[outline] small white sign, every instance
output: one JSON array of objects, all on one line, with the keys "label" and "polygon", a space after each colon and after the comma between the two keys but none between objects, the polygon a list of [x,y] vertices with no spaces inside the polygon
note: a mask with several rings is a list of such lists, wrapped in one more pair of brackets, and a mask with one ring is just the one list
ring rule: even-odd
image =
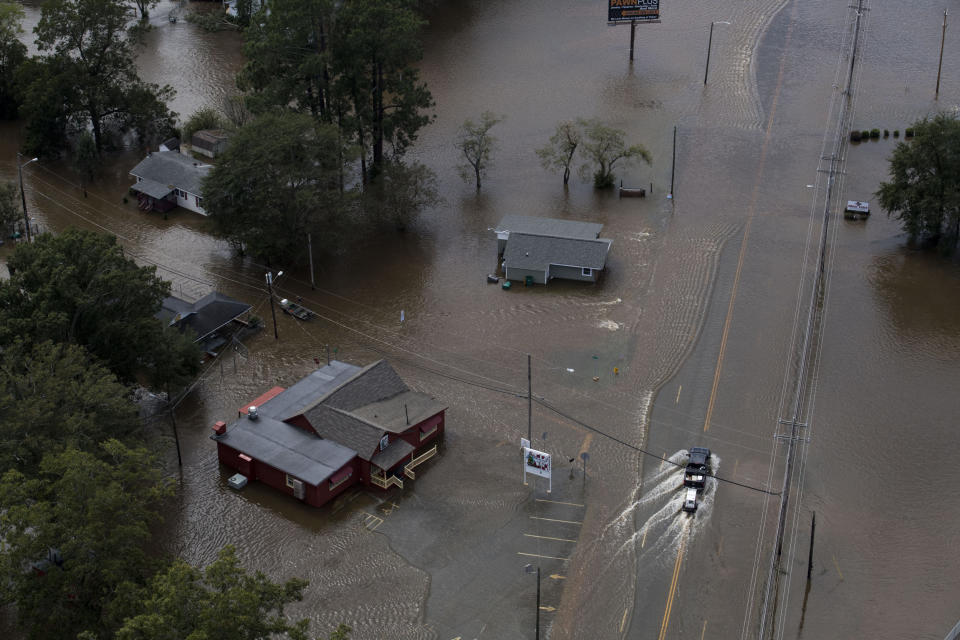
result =
[{"label": "small white sign", "polygon": [[550,454],[525,447],[524,452],[523,466],[524,472],[524,483],[526,484],[526,473],[547,478],[550,482],[548,486],[548,494],[552,489],[552,466]]}]

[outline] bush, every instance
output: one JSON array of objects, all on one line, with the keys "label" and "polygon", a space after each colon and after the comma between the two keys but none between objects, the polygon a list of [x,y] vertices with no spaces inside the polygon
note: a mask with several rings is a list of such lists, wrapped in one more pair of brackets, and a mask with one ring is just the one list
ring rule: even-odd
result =
[{"label": "bush", "polygon": [[900,132],[899,130],[894,130],[893,134],[894,138],[899,138]]},{"label": "bush", "polygon": [[861,133],[859,130],[852,130],[850,133],[850,138],[851,142],[860,142],[862,138]]},{"label": "bush", "polygon": [[905,138],[912,138],[914,135],[914,129],[912,128],[907,128],[904,134]]},{"label": "bush", "polygon": [[182,133],[182,139],[184,143],[189,144],[192,138],[193,133],[200,130],[209,129],[222,129],[227,127],[227,121],[217,110],[210,108],[201,108],[190,117],[183,126]]},{"label": "bush", "polygon": [[883,136],[884,138],[888,138],[890,134],[889,130],[885,129],[883,131]]},{"label": "bush", "polygon": [[875,128],[870,131],[870,138],[874,139],[878,139],[880,136],[880,130],[876,128]]},{"label": "bush", "polygon": [[868,130],[862,130],[861,133],[861,137],[864,139],[869,139],[870,137],[870,131]]}]

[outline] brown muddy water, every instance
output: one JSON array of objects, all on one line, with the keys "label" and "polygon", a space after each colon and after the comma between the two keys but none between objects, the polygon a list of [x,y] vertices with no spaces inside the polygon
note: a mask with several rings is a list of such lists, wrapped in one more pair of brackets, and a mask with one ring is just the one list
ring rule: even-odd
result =
[{"label": "brown muddy water", "polygon": [[[238,259],[190,211],[152,217],[121,201],[141,151],[117,153],[85,197],[63,163],[33,163],[24,170],[29,213],[43,229],[94,228],[116,234],[138,261],[156,265],[178,296],[197,298],[215,288],[252,304],[260,317],[269,317],[263,273],[284,268],[277,293],[300,297],[321,316],[310,324],[279,316],[279,341],[266,331],[248,341],[249,357],[229,355],[210,369],[177,413],[184,458],[179,499],[163,526],[169,548],[195,563],[208,562],[224,543],[235,544],[246,564],[279,579],[297,575],[312,581],[304,603],[292,612],[312,618],[317,633],[346,621],[357,638],[530,638],[535,624],[535,582],[523,565],[541,564],[541,626],[550,638],[754,637],[777,504],[760,493],[728,484],[712,485],[693,519],[679,513],[679,476],[669,466],[535,404],[532,439],[558,460],[553,492],[521,484],[515,449],[526,425],[526,354],[533,354],[533,393],[564,413],[627,444],[682,462],[682,450],[701,443],[714,449],[718,475],[752,486],[779,489],[784,449],[775,438],[782,398],[793,390],[789,363],[822,186],[817,174],[850,25],[847,4],[750,0],[723,7],[683,1],[663,3],[663,24],[638,26],[635,62],[628,62],[629,27],[607,27],[603,1],[458,2],[432,14],[422,72],[437,101],[436,121],[424,130],[412,154],[436,170],[444,204],[426,212],[409,232],[372,237],[317,265],[315,290],[305,270]],[[907,248],[896,224],[878,210],[867,222],[833,221],[825,315],[802,480],[792,505],[776,637],[942,637],[960,617],[957,475],[950,461],[960,372],[960,273],[954,263]],[[210,426],[271,386],[292,384],[324,358],[329,344],[337,357],[360,365],[387,356],[411,385],[448,404],[448,433],[442,455],[401,492],[355,492],[326,509],[310,509],[259,486],[229,491],[208,435]],[[857,76],[854,126],[896,129],[960,99],[960,70],[945,62],[939,102],[932,102],[942,8],[870,1]],[[597,287],[559,282],[507,292],[484,282],[496,259],[491,227],[507,213],[599,221],[614,242],[605,277]],[[140,63],[144,78],[177,87],[173,108],[184,117],[234,91],[232,76],[242,63],[238,33],[209,34],[164,17],[174,3],[161,2]],[[569,189],[539,166],[533,150],[545,142],[558,120],[601,117],[651,149],[653,165],[620,170],[626,186],[653,186],[652,198],[621,200],[574,177]],[[507,116],[494,130],[501,143],[481,194],[458,178],[452,139],[459,123],[486,110]],[[846,199],[868,199],[883,178],[893,139],[851,146],[841,187]],[[18,127],[0,128],[0,178],[15,179]],[[804,601],[811,512],[818,518],[812,583]],[[668,200],[674,125],[678,126],[675,199]],[[715,22],[709,84],[702,83],[710,22]],[[960,44],[948,38],[944,61],[956,60]],[[38,20],[38,4],[27,3],[27,28]],[[169,422],[154,421],[152,428],[169,436]],[[579,453],[589,453],[585,483]]]}]

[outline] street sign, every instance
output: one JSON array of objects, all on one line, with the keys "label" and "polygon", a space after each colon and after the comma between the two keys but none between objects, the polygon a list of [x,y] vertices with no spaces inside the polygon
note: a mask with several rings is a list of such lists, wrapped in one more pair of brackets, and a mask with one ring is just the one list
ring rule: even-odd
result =
[{"label": "street sign", "polygon": [[550,454],[526,447],[524,448],[523,469],[524,483],[526,484],[526,473],[546,478],[551,481],[548,487],[548,494],[552,489],[552,464]]},{"label": "street sign", "polygon": [[633,22],[656,22],[660,20],[659,5],[659,0],[608,0],[608,22],[612,23]]}]

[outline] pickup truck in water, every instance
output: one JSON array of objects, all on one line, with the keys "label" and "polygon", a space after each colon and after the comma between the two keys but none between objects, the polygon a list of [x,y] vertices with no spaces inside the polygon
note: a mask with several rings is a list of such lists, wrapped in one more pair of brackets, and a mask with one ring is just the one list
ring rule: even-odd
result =
[{"label": "pickup truck in water", "polygon": [[689,451],[689,459],[684,474],[684,486],[698,489],[702,489],[705,484],[706,477],[710,475],[711,469],[710,465],[711,453],[709,449],[701,447],[692,447]]}]

